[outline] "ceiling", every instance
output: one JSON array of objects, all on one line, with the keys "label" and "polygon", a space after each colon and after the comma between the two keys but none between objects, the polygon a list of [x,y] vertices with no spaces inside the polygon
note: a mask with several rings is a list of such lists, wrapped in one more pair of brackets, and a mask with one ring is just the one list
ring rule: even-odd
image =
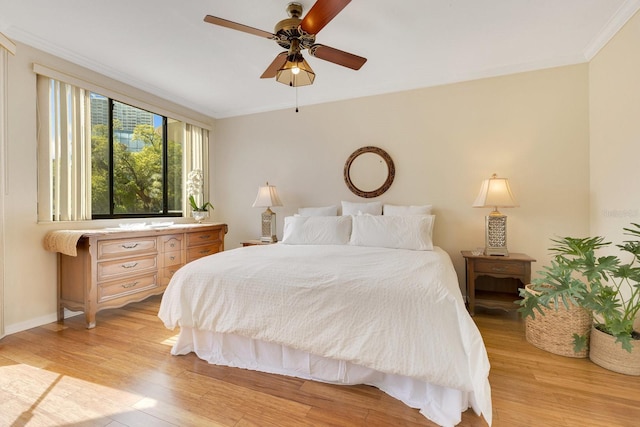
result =
[{"label": "ceiling", "polygon": [[[316,73],[315,84],[295,89],[259,76],[282,49],[274,41],[202,22],[204,15],[209,14],[271,32],[278,21],[285,18],[288,0],[121,0],[99,1],[75,0],[0,0],[0,31],[9,37],[215,118],[221,118],[299,106],[406,90],[511,73],[585,62],[591,59],[640,7],[640,0],[376,0],[354,0],[317,34],[317,42],[368,58],[366,64],[357,72],[302,53]],[[315,0],[300,0],[306,13]]]}]

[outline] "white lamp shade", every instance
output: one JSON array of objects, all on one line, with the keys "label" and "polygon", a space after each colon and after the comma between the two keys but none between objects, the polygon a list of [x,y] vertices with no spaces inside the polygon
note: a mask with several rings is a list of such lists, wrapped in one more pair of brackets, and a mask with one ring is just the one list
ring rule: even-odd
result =
[{"label": "white lamp shade", "polygon": [[496,208],[500,207],[509,208],[519,206],[514,197],[509,186],[508,180],[505,178],[498,178],[495,174],[489,179],[483,180],[480,191],[472,207],[479,207],[483,208],[490,207]]},{"label": "white lamp shade", "polygon": [[252,207],[263,207],[282,206],[282,203],[280,199],[276,190],[276,187],[267,183],[265,186],[259,187],[258,193]]}]

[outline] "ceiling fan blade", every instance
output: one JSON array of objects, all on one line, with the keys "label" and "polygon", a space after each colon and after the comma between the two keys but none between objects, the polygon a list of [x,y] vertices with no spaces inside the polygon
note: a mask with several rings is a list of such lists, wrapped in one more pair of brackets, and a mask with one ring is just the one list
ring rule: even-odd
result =
[{"label": "ceiling fan blade", "polygon": [[351,0],[317,0],[303,19],[299,27],[308,34],[316,34],[334,18],[345,7],[349,4]]},{"label": "ceiling fan blade", "polygon": [[367,60],[366,58],[330,47],[319,44],[315,44],[308,49],[311,55],[324,60],[355,70],[359,70]]},{"label": "ceiling fan blade", "polygon": [[278,70],[286,63],[287,59],[288,52],[285,51],[280,53],[263,73],[260,78],[271,78],[275,77]]},{"label": "ceiling fan blade", "polygon": [[265,31],[241,24],[221,18],[209,15],[206,15],[204,19],[205,22],[216,25],[240,31],[269,39],[273,39],[275,35],[269,32]]}]

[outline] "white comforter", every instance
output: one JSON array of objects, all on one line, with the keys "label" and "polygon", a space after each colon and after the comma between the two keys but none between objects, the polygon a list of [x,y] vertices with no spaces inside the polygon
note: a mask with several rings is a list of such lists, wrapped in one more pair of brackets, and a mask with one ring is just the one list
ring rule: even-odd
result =
[{"label": "white comforter", "polygon": [[436,246],[433,251],[417,251],[337,245],[333,246],[289,245],[280,243],[275,245],[255,246],[227,251],[189,263],[176,272],[163,296],[159,316],[167,328],[179,326],[222,333],[231,333],[263,341],[273,342],[321,356],[347,361],[383,372],[417,378],[433,384],[470,392],[487,420],[491,424],[491,403],[488,379],[489,363],[481,336],[465,308],[455,272],[448,254]]}]

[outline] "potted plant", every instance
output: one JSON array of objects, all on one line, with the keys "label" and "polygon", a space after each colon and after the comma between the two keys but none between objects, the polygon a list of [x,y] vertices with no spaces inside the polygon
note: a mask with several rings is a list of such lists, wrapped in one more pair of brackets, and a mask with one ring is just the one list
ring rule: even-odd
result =
[{"label": "potted plant", "polygon": [[188,198],[192,213],[193,218],[199,223],[207,217],[209,208],[214,209],[213,205],[209,202],[200,202],[200,198],[202,197],[203,189],[203,174],[201,170],[197,169],[188,173],[187,188]]},{"label": "potted plant", "polygon": [[583,254],[589,251],[593,251],[602,246],[602,239],[576,239],[568,237],[552,241],[557,245],[550,250],[556,253],[549,266],[543,266],[544,270],[538,272],[540,276],[519,290],[521,298],[517,303],[521,306],[519,310],[525,320],[525,332],[527,341],[538,348],[563,356],[583,358],[588,357],[588,341],[592,323],[591,311],[583,307],[580,303],[588,285],[574,274],[572,263],[568,258],[577,256],[568,254]]},{"label": "potted plant", "polygon": [[[573,304],[589,310],[593,315],[589,356],[592,361],[610,370],[640,376],[640,333],[633,328],[640,309],[640,225],[633,223],[631,228],[624,228],[625,234],[634,237],[617,246],[625,255],[625,261],[615,255],[597,256],[596,252],[611,245],[601,237],[576,238],[568,237],[552,240],[554,244],[551,249],[554,256],[549,266],[545,267],[539,279],[534,280],[531,288],[536,292],[520,291],[522,298],[519,310],[525,319],[529,316],[535,317],[534,310],[543,315],[545,309]],[[574,334],[574,350],[580,350],[587,345],[589,337],[585,334]],[[603,344],[609,346],[605,349],[601,348]]]}]

